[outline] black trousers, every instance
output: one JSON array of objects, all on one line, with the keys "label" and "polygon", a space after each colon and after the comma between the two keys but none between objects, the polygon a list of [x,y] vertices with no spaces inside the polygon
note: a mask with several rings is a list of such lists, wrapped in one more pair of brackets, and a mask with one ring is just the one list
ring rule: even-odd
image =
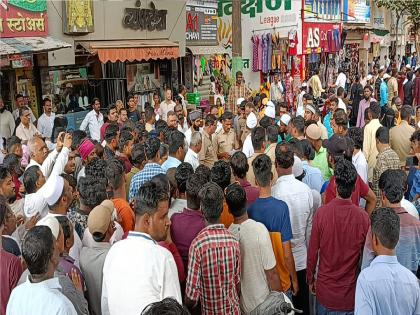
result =
[{"label": "black trousers", "polygon": [[303,270],[299,271],[298,270],[297,274],[299,289],[297,296],[293,296],[293,303],[294,307],[303,311],[305,315],[309,315],[309,290],[308,286],[306,282],[306,269]]}]

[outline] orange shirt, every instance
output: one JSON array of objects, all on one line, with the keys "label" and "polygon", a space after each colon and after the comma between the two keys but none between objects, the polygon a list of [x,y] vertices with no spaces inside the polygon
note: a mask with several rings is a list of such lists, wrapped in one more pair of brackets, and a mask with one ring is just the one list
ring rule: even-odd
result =
[{"label": "orange shirt", "polygon": [[129,231],[133,231],[135,226],[135,215],[129,204],[126,200],[120,198],[111,199],[113,203],[121,220],[121,225],[125,234]]},{"label": "orange shirt", "polygon": [[224,225],[227,230],[232,223],[233,223],[234,219],[230,212],[229,211],[226,201],[224,201],[223,206],[223,210],[220,219],[220,223]]}]

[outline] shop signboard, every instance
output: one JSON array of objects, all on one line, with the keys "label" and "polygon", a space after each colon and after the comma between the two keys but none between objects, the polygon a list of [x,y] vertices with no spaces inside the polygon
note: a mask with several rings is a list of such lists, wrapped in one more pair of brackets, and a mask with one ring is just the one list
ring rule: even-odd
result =
[{"label": "shop signboard", "polygon": [[[302,22],[301,17],[302,1],[290,0],[242,0],[242,46],[243,72],[246,85],[253,89],[259,88],[260,84],[260,77],[259,73],[253,72],[251,68],[253,55],[253,48],[251,39],[253,35],[261,35],[269,33],[274,34],[282,39],[287,39],[290,32],[295,31],[298,33],[297,55],[301,54],[301,28]],[[226,49],[226,53],[231,54],[232,42],[232,0],[218,0],[218,23],[217,36],[219,45]]]},{"label": "shop signboard", "polygon": [[212,7],[203,5],[187,5],[186,10],[186,44],[192,46],[196,45],[205,46],[215,46],[218,44],[217,37],[217,6]]},{"label": "shop signboard", "polygon": [[153,1],[150,2],[150,8],[142,8],[142,3],[140,0],[136,0],[134,8],[125,8],[123,17],[122,22],[124,27],[129,28],[136,30],[147,31],[161,31],[166,30],[166,19],[168,11],[163,9],[157,9]]},{"label": "shop signboard", "polygon": [[303,23],[302,34],[302,52],[305,54],[309,54],[312,52],[320,53],[323,52],[335,52],[339,50],[339,42],[340,38],[341,30],[340,24],[335,24]]},{"label": "shop signboard", "polygon": [[10,59],[12,67],[12,68],[16,69],[21,68],[31,68],[33,65],[33,60],[32,55],[11,55],[9,59]]},{"label": "shop signboard", "polygon": [[0,0],[0,38],[23,37],[44,36],[48,35],[47,5],[46,0],[33,0],[29,1],[19,0],[7,0],[9,1]]},{"label": "shop signboard", "polygon": [[341,0],[327,0],[329,1],[321,0],[304,0],[304,9],[303,7],[304,21],[306,22],[329,23],[334,22],[332,21],[339,22],[341,19]]},{"label": "shop signboard", "polygon": [[343,3],[344,21],[350,23],[370,23],[371,19],[371,0],[344,0]]}]

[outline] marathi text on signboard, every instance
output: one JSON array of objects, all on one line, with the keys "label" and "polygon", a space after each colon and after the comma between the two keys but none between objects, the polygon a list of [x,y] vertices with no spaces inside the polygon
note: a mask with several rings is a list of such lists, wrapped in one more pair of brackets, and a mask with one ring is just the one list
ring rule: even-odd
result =
[{"label": "marathi text on signboard", "polygon": [[218,44],[217,37],[217,11],[216,7],[212,8],[211,7],[197,6],[187,6],[186,11],[186,41],[188,45],[199,45],[212,46]]},{"label": "marathi text on signboard", "polygon": [[4,38],[17,37],[46,36],[48,35],[47,22],[47,13],[46,0],[33,0],[29,1],[15,0],[8,0],[7,3],[5,1],[1,1],[0,10],[0,37]]},{"label": "marathi text on signboard", "polygon": [[166,29],[166,22],[167,10],[160,10],[156,8],[153,2],[150,3],[150,8],[141,8],[141,1],[137,0],[134,8],[125,8],[122,22],[124,27],[130,28],[136,30],[161,31]]}]

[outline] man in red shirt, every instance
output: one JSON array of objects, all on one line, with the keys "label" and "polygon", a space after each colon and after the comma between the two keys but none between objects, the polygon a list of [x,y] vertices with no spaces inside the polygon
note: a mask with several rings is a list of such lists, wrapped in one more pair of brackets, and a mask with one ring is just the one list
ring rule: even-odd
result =
[{"label": "man in red shirt", "polygon": [[22,273],[22,268],[21,263],[19,258],[3,250],[1,237],[4,227],[5,218],[7,211],[6,200],[2,198],[0,201],[0,288],[1,286],[0,295],[0,315],[4,315],[6,312],[6,308],[11,292],[17,284],[19,280]]},{"label": "man in red shirt", "polygon": [[[343,158],[351,162],[352,160],[353,146],[349,137],[341,137],[334,134],[330,139],[323,142],[323,147],[327,148],[327,157],[329,166],[334,170],[337,161]],[[351,196],[351,200],[355,206],[359,206],[360,200],[363,197],[366,201],[366,211],[370,214],[374,210],[376,203],[376,197],[374,193],[358,174],[357,176],[355,186]],[[332,176],[324,194],[323,199],[324,200],[323,204],[327,204],[335,198],[336,198],[336,176]]]},{"label": "man in red shirt", "polygon": [[358,266],[369,226],[369,216],[364,210],[353,204],[351,198],[357,179],[357,171],[350,161],[341,158],[336,164],[335,173],[335,178],[337,197],[327,204],[317,210],[314,216],[307,260],[307,279],[310,289],[317,299],[317,314],[328,314],[332,312],[336,314],[350,314],[354,309],[355,294]]}]

